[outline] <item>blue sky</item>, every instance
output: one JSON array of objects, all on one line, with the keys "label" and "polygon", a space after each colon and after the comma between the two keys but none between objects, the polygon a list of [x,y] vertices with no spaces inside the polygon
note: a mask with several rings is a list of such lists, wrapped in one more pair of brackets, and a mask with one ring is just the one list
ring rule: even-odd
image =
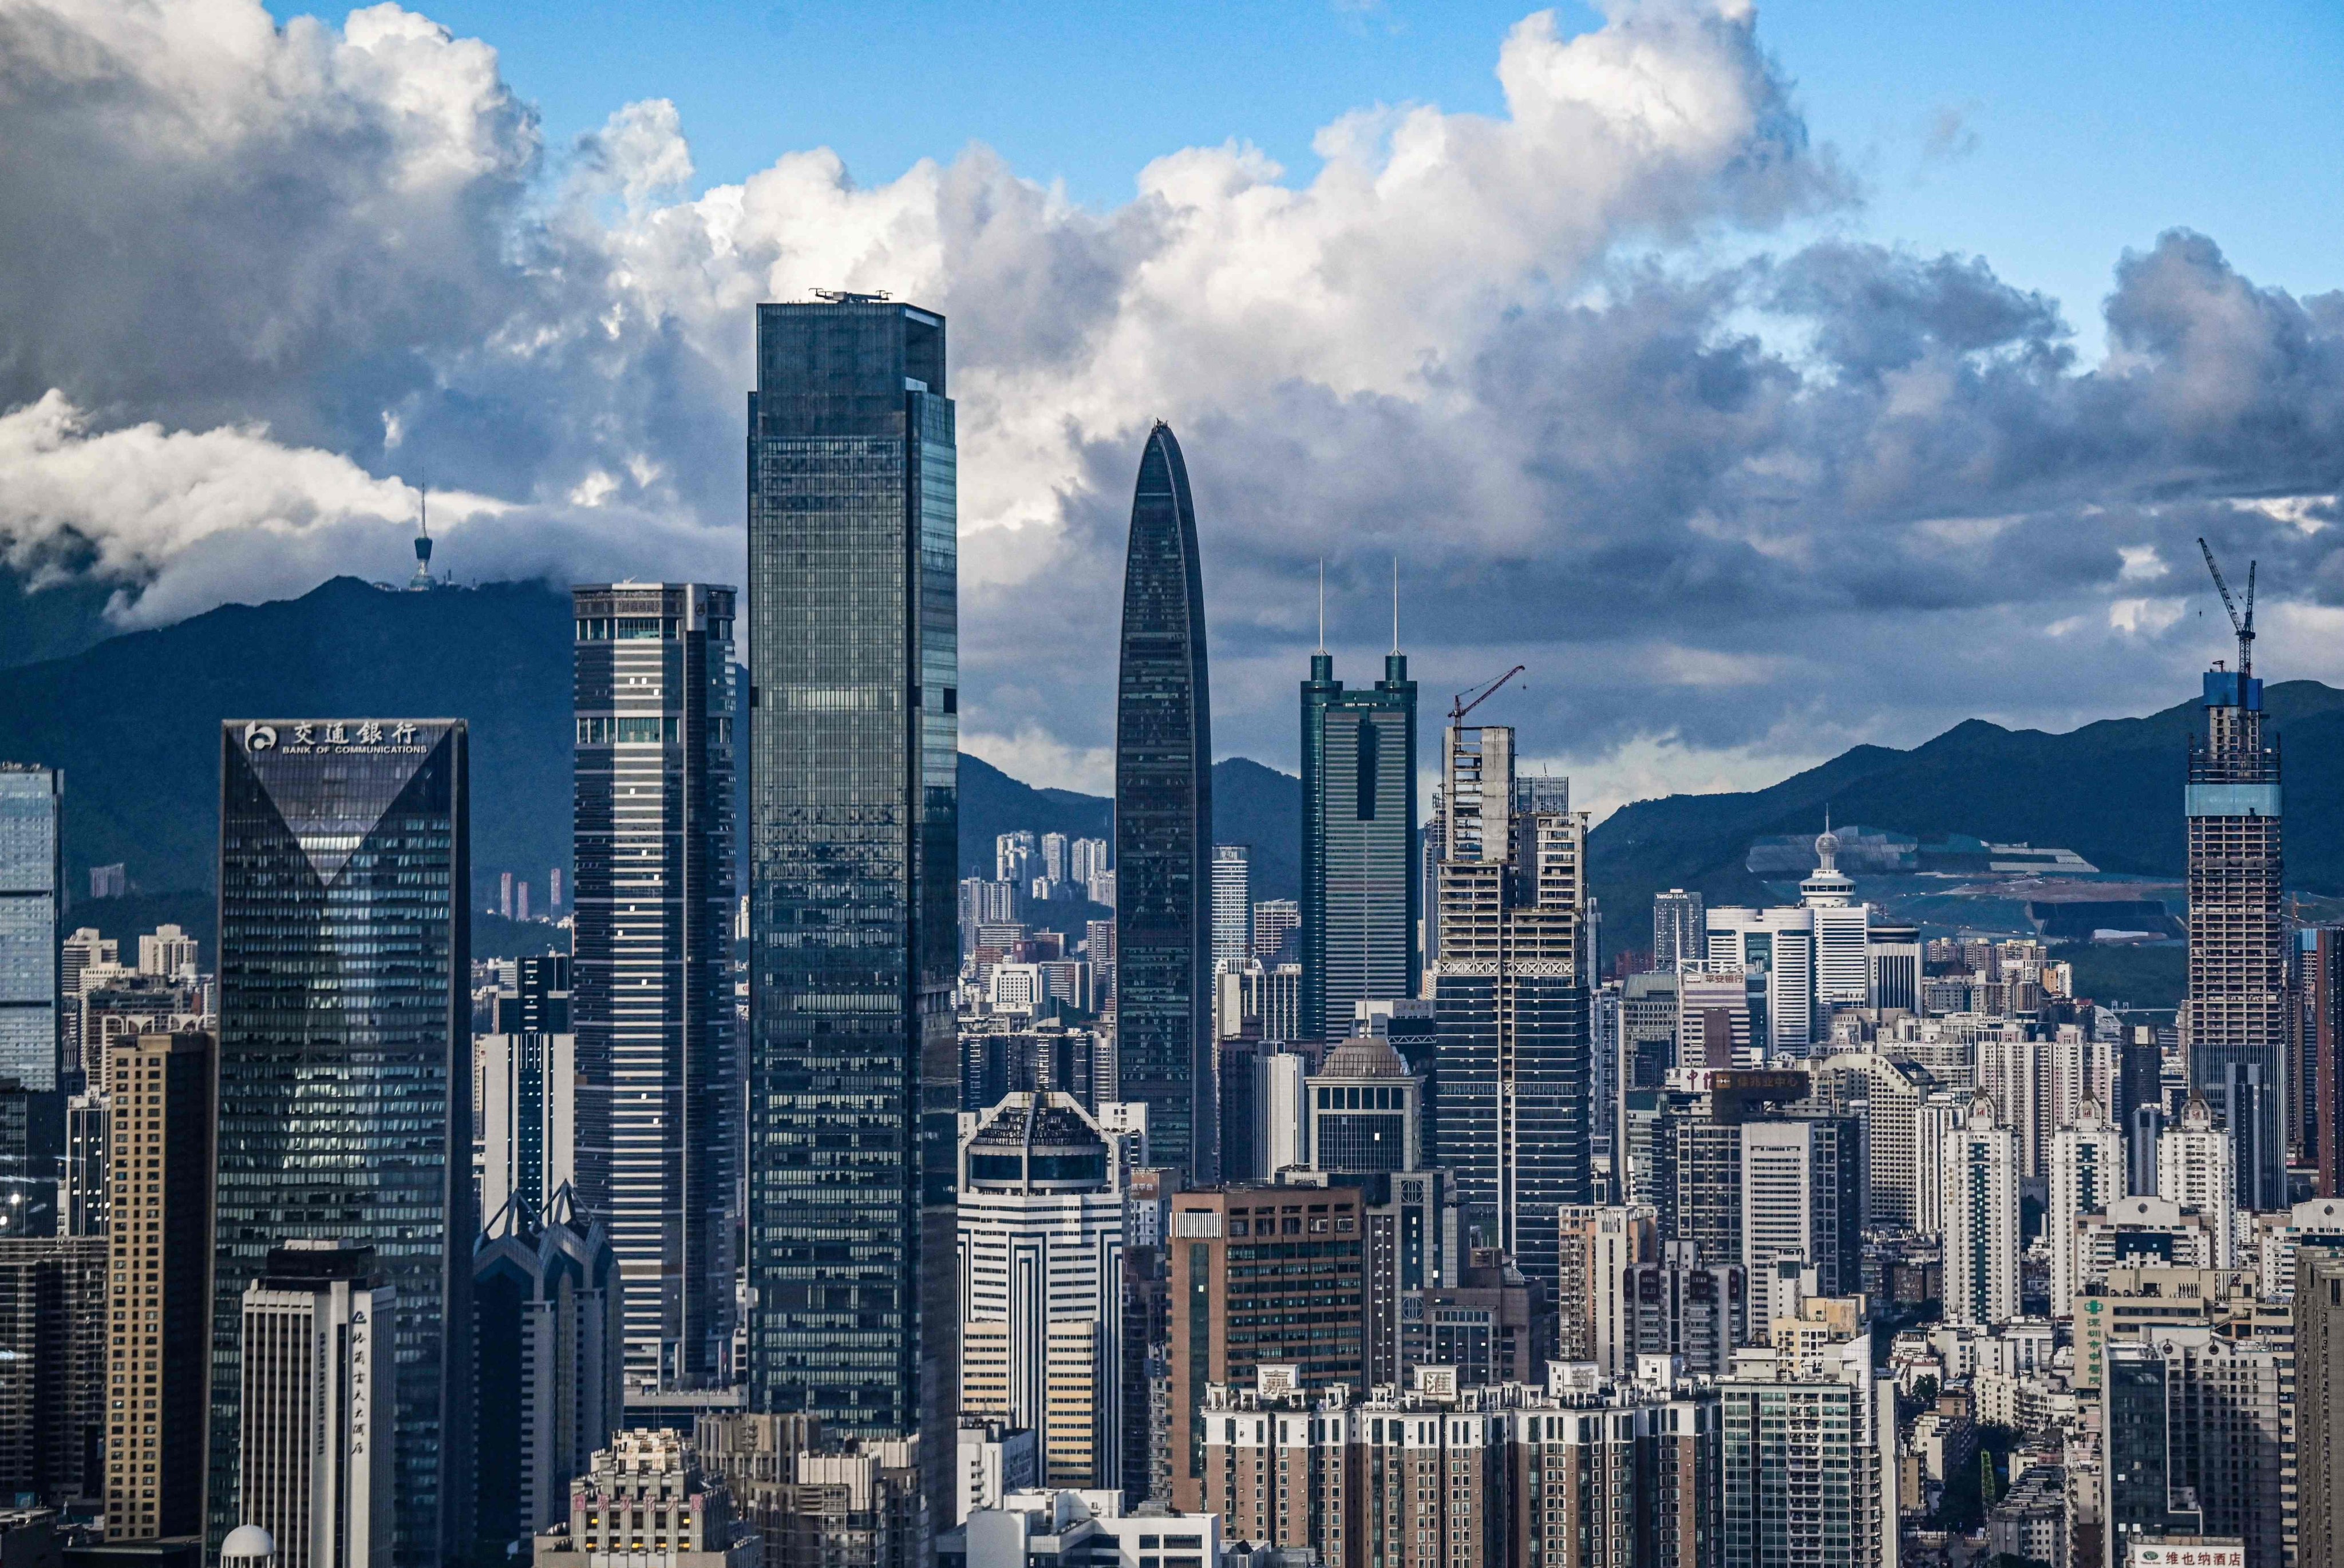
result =
[{"label": "blue sky", "polygon": [[[984,141],[1029,179],[1062,179],[1076,199],[1104,208],[1128,200],[1137,171],[1159,154],[1238,138],[1261,146],[1299,181],[1315,169],[1311,136],[1343,111],[1377,103],[1430,102],[1451,110],[1501,111],[1494,67],[1500,41],[1527,7],[1480,0],[1270,4],[808,3],[803,0],[424,0],[419,9],[500,49],[505,79],[541,109],[550,146],[561,146],[632,99],[666,97],[679,107],[702,185],[736,181],[789,150],[831,146],[863,185],[890,181],[914,162]],[[2054,295],[2090,353],[2116,256],[2178,224],[2213,235],[2245,275],[2301,293],[2332,287],[2344,168],[2335,109],[2344,99],[2344,7],[2328,0],[2261,0],[2247,7],[2187,0],[1880,4],[1878,0],[1775,0],[1760,7],[1759,37],[1793,82],[1814,140],[1833,145],[1865,184],[1866,207],[1842,230],[1918,248],[1984,255],[2006,281]],[[1600,25],[1592,6],[1558,7],[1566,32]],[[318,8],[271,1],[279,19]]]}]

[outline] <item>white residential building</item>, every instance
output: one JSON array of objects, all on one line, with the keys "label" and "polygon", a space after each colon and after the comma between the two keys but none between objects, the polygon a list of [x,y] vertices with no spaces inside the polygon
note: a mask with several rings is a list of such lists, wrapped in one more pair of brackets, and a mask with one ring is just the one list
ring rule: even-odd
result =
[{"label": "white residential building", "polygon": [[2099,1101],[2087,1096],[2082,1102],[2076,1124],[2061,1129],[2053,1134],[2045,1232],[2051,1261],[2052,1312],[2056,1318],[2071,1316],[2073,1300],[2084,1281],[2079,1270],[2081,1239],[2077,1224],[2085,1215],[2105,1211],[2109,1203],[2126,1195],[2125,1148],[2120,1132],[2102,1116]]},{"label": "white residential building", "polygon": [[2184,1207],[2193,1207],[2205,1216],[2214,1232],[2215,1268],[2235,1267],[2236,1200],[2233,1147],[2227,1133],[2214,1126],[2210,1109],[2201,1098],[2192,1095],[2178,1123],[2164,1131],[2157,1140],[2158,1196]]},{"label": "white residential building", "polygon": [[2021,1304],[2018,1146],[2011,1129],[1996,1125],[1990,1103],[1983,1094],[1973,1100],[1965,1126],[1946,1141],[1942,1157],[1944,1216],[1944,1318],[1951,1322],[1997,1323],[2019,1315]]}]

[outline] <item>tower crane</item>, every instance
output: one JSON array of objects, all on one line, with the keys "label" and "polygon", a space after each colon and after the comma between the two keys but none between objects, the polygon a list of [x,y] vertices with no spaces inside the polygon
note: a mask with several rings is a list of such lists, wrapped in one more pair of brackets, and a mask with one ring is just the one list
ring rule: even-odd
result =
[{"label": "tower crane", "polygon": [[2238,672],[2242,679],[2251,674],[2251,649],[2255,635],[2254,619],[2255,584],[2257,563],[2250,560],[2243,618],[2208,542],[2201,537],[2198,542],[2233,627],[2238,644]]},{"label": "tower crane", "polygon": [[1468,692],[1460,692],[1454,697],[1449,718],[1450,725],[1460,725],[1464,718],[1513,678],[1525,672],[1527,667],[1518,664],[1508,671],[1484,685]]}]

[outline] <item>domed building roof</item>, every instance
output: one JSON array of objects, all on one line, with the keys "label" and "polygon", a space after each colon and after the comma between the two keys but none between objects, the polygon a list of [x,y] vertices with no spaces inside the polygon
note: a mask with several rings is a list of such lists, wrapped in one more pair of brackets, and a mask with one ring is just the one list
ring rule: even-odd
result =
[{"label": "domed building roof", "polygon": [[1387,1037],[1377,1035],[1356,1035],[1342,1041],[1328,1054],[1318,1070],[1310,1076],[1320,1079],[1363,1079],[1404,1078],[1409,1076],[1409,1069]]},{"label": "domed building roof", "polygon": [[237,1526],[225,1537],[220,1549],[220,1561],[224,1563],[246,1562],[261,1563],[274,1557],[277,1548],[271,1534],[262,1527],[248,1523]]}]

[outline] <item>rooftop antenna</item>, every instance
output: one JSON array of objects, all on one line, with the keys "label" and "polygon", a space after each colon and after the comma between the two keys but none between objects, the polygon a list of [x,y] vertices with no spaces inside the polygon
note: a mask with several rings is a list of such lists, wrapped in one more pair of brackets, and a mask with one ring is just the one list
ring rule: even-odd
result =
[{"label": "rooftop antenna", "polygon": [[2244,613],[2242,617],[2208,542],[2201,537],[2198,542],[2233,627],[2238,644],[2238,672],[2243,679],[2251,675],[2251,649],[2254,638],[2254,606],[2257,563],[2250,559]]},{"label": "rooftop antenna", "polygon": [[428,530],[428,485],[419,488],[419,534],[414,542],[414,550],[417,560],[416,571],[409,585],[410,589],[423,589],[432,586],[430,565],[433,544]]},{"label": "rooftop antenna", "polygon": [[1326,614],[1325,560],[1323,555],[1319,562],[1318,581],[1318,640],[1317,652],[1323,655],[1327,652],[1326,640]]},{"label": "rooftop antenna", "polygon": [[1397,655],[1400,650],[1399,611],[1399,574],[1398,558],[1396,553],[1392,561],[1392,608],[1393,638],[1391,652]]}]

